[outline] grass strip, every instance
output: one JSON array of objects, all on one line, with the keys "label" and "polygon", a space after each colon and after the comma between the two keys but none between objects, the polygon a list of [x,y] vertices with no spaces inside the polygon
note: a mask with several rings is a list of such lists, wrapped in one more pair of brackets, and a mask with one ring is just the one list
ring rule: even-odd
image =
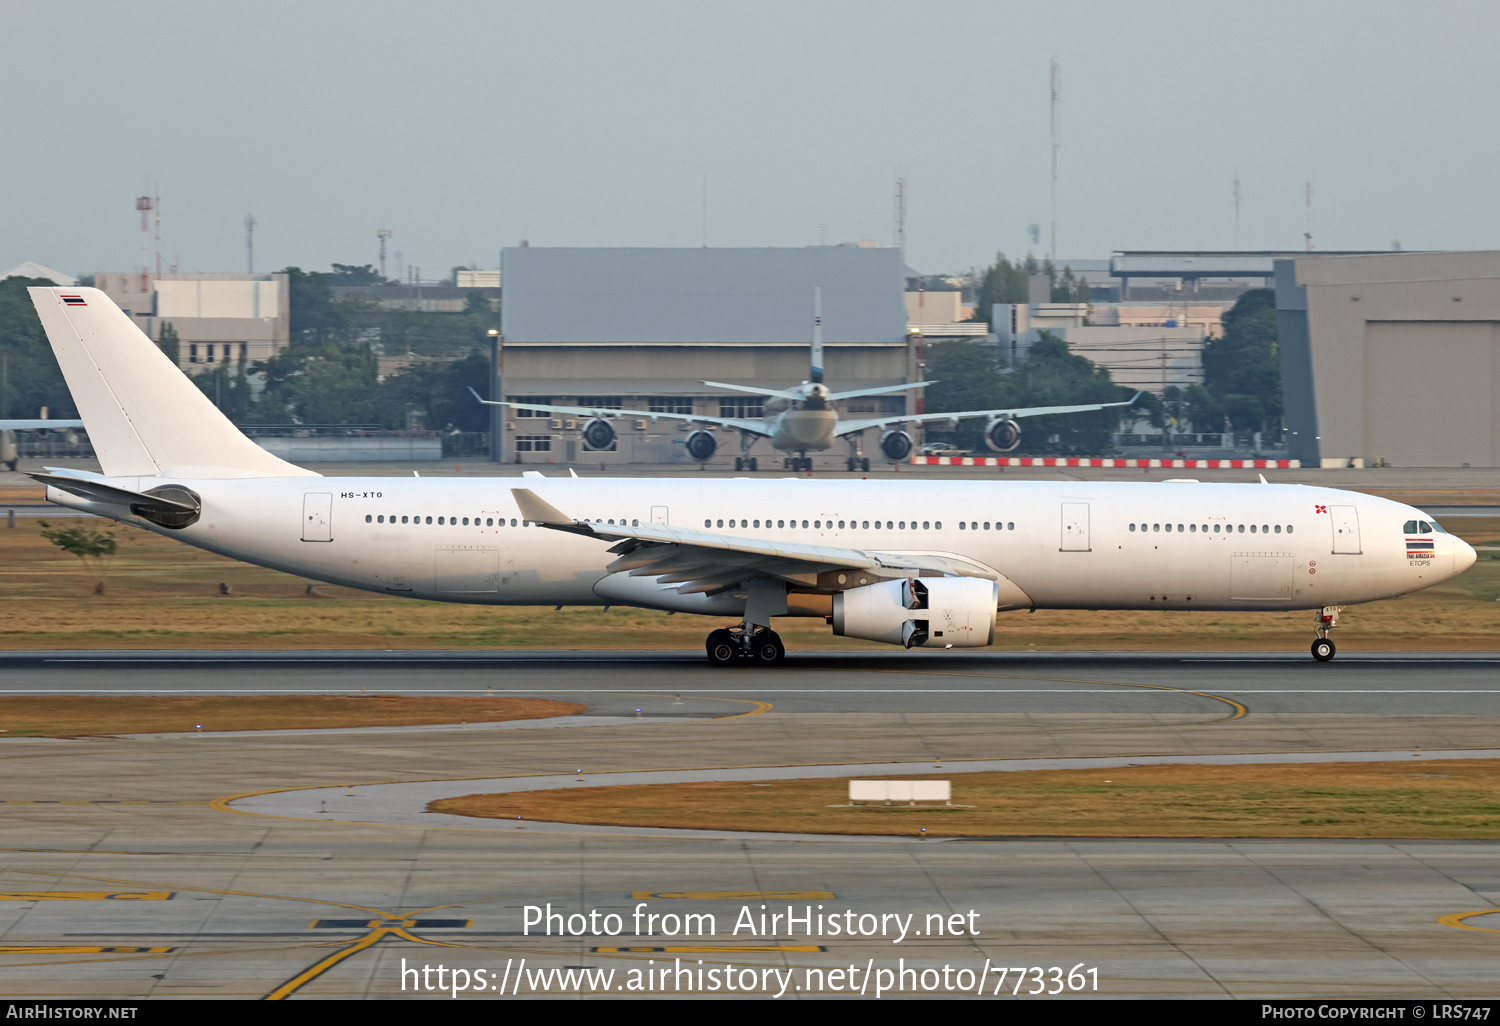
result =
[{"label": "grass strip", "polygon": [[1025,771],[931,776],[952,781],[953,805],[847,805],[847,778],[598,787],[457,797],[431,803],[431,811],[460,815],[606,825],[839,834],[918,835],[949,837],[1083,836],[1096,837],[1221,837],[1489,839],[1500,837],[1500,762],[1489,760],[1420,761],[1414,758],[1398,762],[1207,766],[1171,765],[1092,770]]},{"label": "grass strip", "polygon": [[540,699],[480,696],[470,697],[281,695],[271,696],[129,696],[24,696],[0,698],[0,737],[57,736],[91,736],[136,733],[331,728],[459,723],[485,723],[573,715],[587,708],[581,704]]}]

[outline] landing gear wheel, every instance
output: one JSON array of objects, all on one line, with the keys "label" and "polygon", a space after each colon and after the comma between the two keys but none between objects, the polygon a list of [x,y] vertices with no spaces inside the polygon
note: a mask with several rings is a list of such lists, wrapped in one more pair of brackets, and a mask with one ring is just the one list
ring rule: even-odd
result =
[{"label": "landing gear wheel", "polygon": [[785,654],[784,644],[775,632],[767,630],[756,636],[753,643],[752,656],[758,665],[767,666],[777,665],[783,661]]},{"label": "landing gear wheel", "polygon": [[734,468],[736,472],[741,471],[745,468],[743,467],[744,459],[736,457],[734,461]]},{"label": "landing gear wheel", "polygon": [[750,457],[747,461],[747,469],[752,472],[758,471],[758,458],[754,457]]},{"label": "landing gear wheel", "polygon": [[868,473],[870,470],[870,462],[869,458],[862,458],[860,461],[862,471]]},{"label": "landing gear wheel", "polygon": [[706,651],[710,662],[716,666],[728,666],[734,664],[740,655],[740,647],[729,630],[721,628],[711,632],[706,641]]},{"label": "landing gear wheel", "polygon": [[855,472],[857,469],[857,460],[851,457],[846,460],[846,470],[850,472]]},{"label": "landing gear wheel", "polygon": [[1310,652],[1318,662],[1327,662],[1333,659],[1336,653],[1336,647],[1330,639],[1322,638],[1313,641]]}]

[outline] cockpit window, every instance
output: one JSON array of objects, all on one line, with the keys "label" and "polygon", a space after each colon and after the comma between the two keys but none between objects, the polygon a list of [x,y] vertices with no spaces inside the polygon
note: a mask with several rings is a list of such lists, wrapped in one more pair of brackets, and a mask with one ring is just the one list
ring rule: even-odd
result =
[{"label": "cockpit window", "polygon": [[1447,533],[1441,526],[1434,522],[1412,520],[1405,522],[1403,529],[1407,535],[1417,534],[1422,535],[1436,533]]},{"label": "cockpit window", "polygon": [[1424,525],[1430,528],[1431,532],[1436,533],[1448,533],[1438,523],[1434,522],[1427,524],[1424,521]]}]

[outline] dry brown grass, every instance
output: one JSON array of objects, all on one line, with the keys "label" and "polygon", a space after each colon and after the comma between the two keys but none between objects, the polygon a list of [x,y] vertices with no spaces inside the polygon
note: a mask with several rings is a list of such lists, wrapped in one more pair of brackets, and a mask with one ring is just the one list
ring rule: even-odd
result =
[{"label": "dry brown grass", "polygon": [[571,715],[585,710],[585,705],[548,700],[492,697],[321,696],[169,697],[125,696],[0,697],[0,727],[6,736],[78,736],[195,731],[200,725],[203,732],[223,731],[411,725],[466,722],[481,723]]},{"label": "dry brown grass", "polygon": [[[624,608],[491,607],[417,601],[319,584],[316,597],[305,594],[310,580],[240,563],[135,529],[119,527],[120,549],[107,574],[106,595],[93,595],[94,581],[78,563],[39,537],[36,519],[22,518],[14,529],[0,528],[0,649],[611,649],[700,649],[712,619]],[[1045,611],[1001,614],[996,643],[998,649],[1304,649],[1311,641],[1311,613]],[[1495,628],[1500,614],[1500,553],[1481,553],[1478,565],[1460,577],[1412,597],[1350,608],[1335,639],[1349,650],[1488,649],[1497,647]],[[833,637],[821,620],[791,618],[776,623],[789,649],[889,649],[875,644]],[[1465,538],[1482,544],[1500,541],[1500,519],[1456,518],[1448,523]],[[220,582],[232,586],[232,597],[218,595]]]},{"label": "dry brown grass", "polygon": [[431,811],[490,818],[514,818],[587,824],[839,834],[913,835],[925,828],[929,836],[1289,837],[1500,838],[1500,764],[1489,760],[1411,761],[1391,763],[1246,766],[1156,766],[1113,769],[966,774],[951,776],[955,806],[847,806],[847,779],[598,787],[459,797],[431,803]]}]

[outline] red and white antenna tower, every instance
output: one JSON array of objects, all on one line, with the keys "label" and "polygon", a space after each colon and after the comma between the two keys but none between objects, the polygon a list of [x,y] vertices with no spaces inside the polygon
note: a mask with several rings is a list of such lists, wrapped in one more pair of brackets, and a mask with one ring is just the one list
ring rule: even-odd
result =
[{"label": "red and white antenna tower", "polygon": [[377,235],[379,242],[379,252],[380,274],[383,280],[386,275],[387,241],[393,234],[391,230],[382,228],[377,230]]},{"label": "red and white antenna tower", "polygon": [[148,245],[150,240],[150,215],[154,206],[152,196],[142,195],[135,200],[135,208],[141,213],[141,226],[142,236],[140,286],[140,291],[144,293],[149,291]]}]

